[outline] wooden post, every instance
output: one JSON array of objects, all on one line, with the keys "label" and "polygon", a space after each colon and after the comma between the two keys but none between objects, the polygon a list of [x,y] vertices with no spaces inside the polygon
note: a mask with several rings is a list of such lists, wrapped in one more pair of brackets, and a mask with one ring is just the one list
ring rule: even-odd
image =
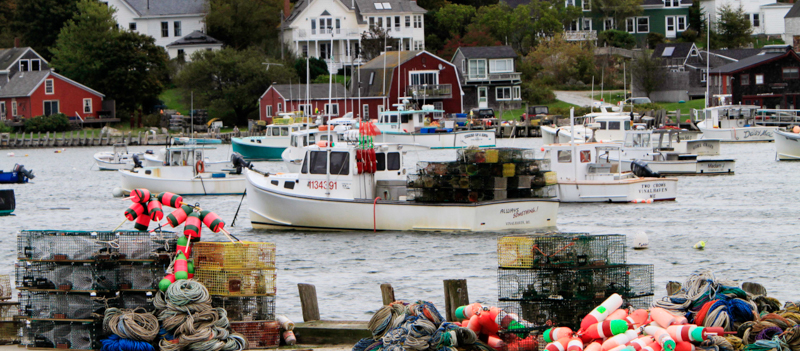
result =
[{"label": "wooden post", "polygon": [[299,283],[298,287],[301,304],[302,313],[304,322],[320,320],[320,317],[316,292],[315,286],[311,284],[305,284]]},{"label": "wooden post", "polygon": [[395,301],[395,297],[393,288],[391,284],[385,283],[380,285],[381,293],[382,297],[383,305],[388,305]]},{"label": "wooden post", "polygon": [[456,321],[455,315],[455,311],[458,307],[469,304],[468,292],[466,279],[459,279],[455,280],[443,280],[444,286],[445,309],[446,313],[445,317],[447,321]]}]

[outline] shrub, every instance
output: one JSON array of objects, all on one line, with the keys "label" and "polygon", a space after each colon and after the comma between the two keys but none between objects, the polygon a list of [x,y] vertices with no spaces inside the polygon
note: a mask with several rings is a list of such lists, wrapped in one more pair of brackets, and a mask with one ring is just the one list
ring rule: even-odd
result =
[{"label": "shrub", "polygon": [[530,104],[546,104],[555,101],[555,95],[551,89],[545,85],[538,81],[530,81],[522,85],[522,96],[525,101]]},{"label": "shrub", "polygon": [[637,44],[633,35],[625,31],[615,30],[609,30],[603,31],[598,34],[598,38],[600,41],[600,45],[606,44],[610,46],[623,48],[627,49],[631,49]]},{"label": "shrub", "polygon": [[698,39],[699,35],[700,34],[696,31],[690,28],[681,33],[681,39],[686,42],[694,42]]},{"label": "shrub", "polygon": [[663,43],[665,43],[665,37],[663,34],[655,32],[650,32],[647,36],[647,42],[648,46],[650,49],[654,49],[656,45]]},{"label": "shrub", "polygon": [[63,114],[60,113],[47,116],[39,116],[24,120],[24,132],[62,132],[70,129],[70,123],[68,118]]}]

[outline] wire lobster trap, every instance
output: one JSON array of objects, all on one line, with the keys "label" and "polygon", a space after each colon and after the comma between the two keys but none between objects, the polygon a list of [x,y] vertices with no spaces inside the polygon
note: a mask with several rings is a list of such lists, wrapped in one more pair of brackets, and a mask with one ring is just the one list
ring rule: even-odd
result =
[{"label": "wire lobster trap", "polygon": [[51,290],[74,291],[91,291],[94,287],[94,278],[92,265],[85,263],[65,263],[43,262],[21,262],[16,265],[16,284],[19,289],[34,289]]},{"label": "wire lobster trap", "polygon": [[212,306],[222,308],[226,310],[228,319],[232,321],[246,321],[275,320],[275,296],[258,296],[248,297],[226,296],[212,296]]},{"label": "wire lobster trap", "polygon": [[527,300],[546,299],[555,297],[567,299],[593,299],[617,293],[623,297],[634,297],[654,294],[653,265],[618,265],[612,266],[573,268],[535,269],[515,269],[499,268],[498,273],[498,286],[499,300]]},{"label": "wire lobster trap", "polygon": [[276,247],[274,243],[252,242],[197,242],[192,247],[192,256],[195,262],[196,268],[209,269],[221,268],[230,269],[270,269],[275,267]]},{"label": "wire lobster trap", "polygon": [[154,294],[153,292],[144,292],[126,291],[122,291],[118,299],[120,307],[133,310],[141,308],[149,312],[155,311],[155,308],[153,304]]},{"label": "wire lobster trap", "polygon": [[4,301],[0,303],[0,322],[5,321],[14,321],[15,317],[20,315],[19,312],[20,308],[19,301]]},{"label": "wire lobster trap", "polygon": [[20,231],[17,237],[18,259],[23,260],[46,261],[79,261],[109,259],[115,258],[116,250],[113,246],[115,232],[64,231],[45,230]]},{"label": "wire lobster trap", "polygon": [[594,266],[617,265],[626,263],[625,236],[617,234],[597,235],[591,235],[584,233],[559,233],[547,235],[508,236],[498,239],[498,266],[505,268],[548,268]]},{"label": "wire lobster trap", "polygon": [[249,348],[254,349],[277,348],[280,342],[280,324],[276,321],[250,321],[246,322],[231,322],[230,327],[234,332],[242,334],[248,342]]},{"label": "wire lobster trap", "polygon": [[254,296],[275,295],[276,291],[276,273],[275,269],[256,270],[252,269],[204,269],[196,268],[195,272],[194,279],[203,284],[208,290],[211,295],[232,296]]},{"label": "wire lobster trap", "polygon": [[153,290],[158,289],[158,283],[164,276],[168,265],[151,262],[122,262],[115,268],[117,287],[120,290]]},{"label": "wire lobster trap", "polygon": [[176,251],[177,239],[173,232],[155,232],[153,233],[133,231],[119,232],[118,241],[118,250],[120,259],[131,260],[143,260],[158,259]]},{"label": "wire lobster trap", "polygon": [[86,350],[99,349],[98,336],[94,323],[86,322],[68,322],[46,321],[31,321],[25,329],[22,344],[31,347],[82,350]]},{"label": "wire lobster trap", "polygon": [[16,344],[20,342],[19,327],[21,323],[16,321],[0,321],[0,344]]},{"label": "wire lobster trap", "polygon": [[12,294],[13,290],[12,285],[12,281],[10,275],[2,274],[0,277],[0,300],[7,300],[11,299]]},{"label": "wire lobster trap", "polygon": [[23,291],[20,295],[20,308],[24,316],[33,320],[40,319],[92,319],[96,316],[102,316],[107,306],[106,300],[89,293],[51,292],[33,292]]}]

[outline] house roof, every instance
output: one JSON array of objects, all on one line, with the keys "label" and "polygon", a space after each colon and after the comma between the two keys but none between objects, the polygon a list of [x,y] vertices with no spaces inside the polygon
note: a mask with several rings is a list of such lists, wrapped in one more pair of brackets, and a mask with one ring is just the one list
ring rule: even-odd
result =
[{"label": "house roof", "polygon": [[[643,1],[642,5],[646,6],[648,5],[652,6],[653,5],[663,6],[665,1],[661,0],[643,0]],[[681,0],[681,5],[690,5],[692,4],[692,0]]]},{"label": "house roof", "polygon": [[[406,0],[355,0],[357,8],[358,8],[361,14],[374,14],[397,13],[425,13],[428,11],[418,6],[416,1]],[[386,8],[385,4],[389,4],[389,9]]]},{"label": "house roof", "polygon": [[[284,22],[284,26],[286,27],[295,21],[299,14],[303,12],[313,0],[298,0],[294,5],[289,15]],[[358,23],[362,24],[367,23],[362,20],[357,8],[356,11],[356,18]],[[352,10],[351,6],[343,0],[337,0],[340,4],[347,8]]]},{"label": "house roof", "polygon": [[0,49],[0,70],[5,70],[9,69],[11,65],[15,63],[18,59],[24,55],[26,51],[31,48],[25,47],[20,48],[16,48]]},{"label": "house roof", "polygon": [[202,14],[206,13],[206,0],[121,0],[133,9],[141,17],[180,15]]},{"label": "house roof", "polygon": [[459,47],[457,51],[460,51],[466,59],[475,58],[517,58],[516,52],[509,46],[482,46],[480,47]]},{"label": "house roof", "polygon": [[712,55],[722,56],[729,59],[735,60],[739,60],[759,54],[763,49],[727,49],[725,50],[711,50]]},{"label": "house roof", "polygon": [[[398,65],[398,55],[401,65],[405,63],[417,56],[422,51],[389,51],[374,58],[360,67],[361,83],[360,85],[361,89],[360,95],[363,97],[368,97],[383,96],[387,95],[392,85],[392,79],[393,71]],[[352,94],[358,94],[358,90],[352,90]],[[385,63],[386,71],[384,75],[384,58],[386,58]],[[353,85],[351,89],[358,89],[357,85]],[[386,81],[383,80],[385,75]]]},{"label": "house roof", "polygon": [[788,55],[792,55],[800,61],[800,58],[791,50],[781,53],[764,53],[742,59],[711,70],[711,74],[724,74],[733,73],[774,60]]},{"label": "house roof", "polygon": [[42,82],[50,73],[49,71],[28,71],[26,72],[16,72],[9,81],[0,91],[0,98],[29,96],[35,88],[39,86]]},{"label": "house roof", "polygon": [[785,18],[793,18],[800,17],[800,2],[795,2],[792,6],[791,8],[784,17]]},{"label": "house roof", "polygon": [[694,45],[693,43],[668,43],[666,44],[658,44],[653,51],[651,57],[656,58],[685,58],[688,56]]},{"label": "house roof", "polygon": [[167,47],[178,46],[201,45],[222,45],[222,42],[198,30],[197,30],[167,45]]},{"label": "house roof", "polygon": [[418,55],[422,51],[388,51],[374,58],[361,66],[361,69],[383,69],[384,65],[384,56],[386,56],[385,63],[385,67],[390,68],[396,67],[398,63],[398,56],[399,54],[401,64],[406,62],[412,59]]},{"label": "house roof", "polygon": [[784,3],[778,2],[776,3],[762,5],[759,7],[791,7],[794,5],[791,3]]},{"label": "house roof", "polygon": [[[276,84],[271,86],[271,88],[275,89],[284,99],[289,100],[293,98],[295,100],[304,100],[306,97],[306,84]],[[328,99],[329,84],[325,83],[318,84],[308,84],[309,98],[315,100]],[[339,83],[337,83],[332,85],[333,89],[331,96],[333,98],[340,98],[345,96],[345,86]]]}]

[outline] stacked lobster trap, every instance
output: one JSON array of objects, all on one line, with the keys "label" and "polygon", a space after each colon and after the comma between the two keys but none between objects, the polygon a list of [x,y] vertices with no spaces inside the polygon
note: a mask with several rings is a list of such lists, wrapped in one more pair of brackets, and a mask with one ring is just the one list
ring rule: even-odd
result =
[{"label": "stacked lobster trap", "polygon": [[556,196],[555,184],[557,180],[554,172],[550,172],[549,160],[535,159],[534,151],[530,149],[506,148],[493,148],[487,149],[467,148],[458,150],[458,160],[450,162],[417,162],[417,174],[410,174],[407,178],[407,199],[419,202],[447,202],[464,203],[521,198],[552,198]]},{"label": "stacked lobster trap", "polygon": [[195,266],[194,279],[203,284],[212,296],[212,306],[226,309],[232,330],[245,336],[249,343],[250,348],[271,348],[280,346],[280,326],[275,317],[276,279],[275,258],[276,252],[275,243],[245,242],[197,242],[192,245],[191,253]]},{"label": "stacked lobster trap", "polygon": [[628,305],[638,308],[649,308],[654,292],[654,265],[626,264],[626,237],[622,235],[591,235],[583,233],[556,233],[551,234],[501,237],[498,241],[498,290],[500,306],[507,311],[516,313],[524,319],[539,326],[556,325],[579,329],[581,318],[615,292],[623,297]]},{"label": "stacked lobster trap", "polygon": [[13,287],[12,289],[11,276],[4,274],[0,276],[0,344],[11,344],[19,342],[19,336],[18,334],[19,324],[17,319],[19,307],[18,301],[11,301]]},{"label": "stacked lobster trap", "polygon": [[21,344],[33,347],[89,350],[101,348],[98,342],[102,337],[102,316],[107,307],[153,310],[152,300],[157,288],[157,283],[164,273],[171,260],[169,253],[175,250],[176,241],[171,233],[151,233],[135,231],[48,231],[22,231],[17,236],[18,260],[15,269],[15,280],[19,295],[19,316],[26,321],[21,333]]}]

